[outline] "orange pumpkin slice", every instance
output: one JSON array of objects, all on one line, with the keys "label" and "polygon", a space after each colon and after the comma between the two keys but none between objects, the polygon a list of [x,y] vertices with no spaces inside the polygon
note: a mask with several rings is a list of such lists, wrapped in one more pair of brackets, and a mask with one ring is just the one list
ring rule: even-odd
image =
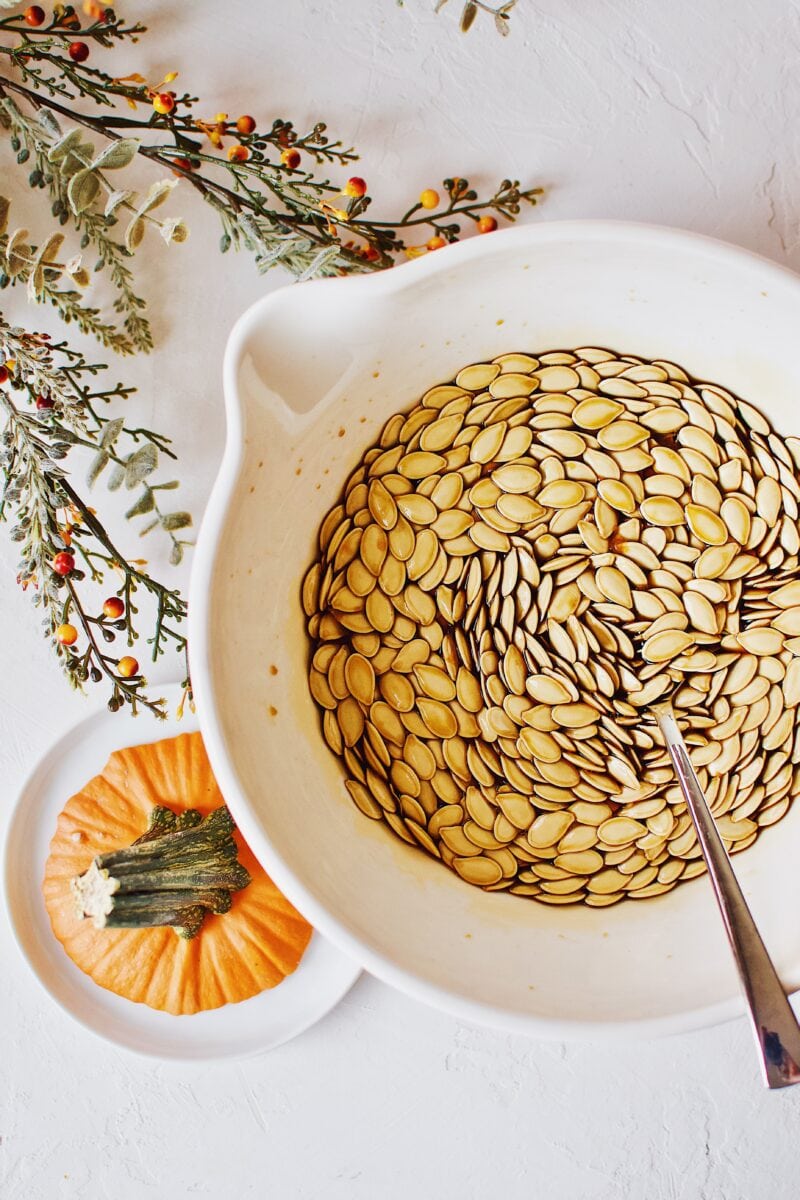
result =
[{"label": "orange pumpkin slice", "polygon": [[79,918],[70,882],[89,868],[95,856],[129,846],[147,830],[153,809],[163,805],[177,813],[196,808],[204,817],[224,804],[198,732],[113,752],[104,770],[68,801],[60,814],[45,868],[43,895],[54,933],[74,963],[99,985],[126,998],[180,1016],[240,1002],[278,984],[296,968],[310,940],[312,928],[273,884],[236,830],[238,860],[251,875],[251,883],[232,894],[232,906],[227,913],[206,916],[198,935],[187,941],[170,928],[95,928],[93,921]]}]

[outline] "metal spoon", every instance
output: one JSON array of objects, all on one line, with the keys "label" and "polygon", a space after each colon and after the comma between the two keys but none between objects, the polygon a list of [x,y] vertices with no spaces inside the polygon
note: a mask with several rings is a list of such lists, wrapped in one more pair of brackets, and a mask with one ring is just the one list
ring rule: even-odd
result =
[{"label": "metal spoon", "polygon": [[655,707],[653,712],[664,736],[680,785],[696,830],[719,909],[722,916],[745,995],[760,1057],[764,1082],[768,1088],[777,1089],[800,1082],[800,1028],[735,876],[730,860],[688,756],[688,751],[669,704]]}]

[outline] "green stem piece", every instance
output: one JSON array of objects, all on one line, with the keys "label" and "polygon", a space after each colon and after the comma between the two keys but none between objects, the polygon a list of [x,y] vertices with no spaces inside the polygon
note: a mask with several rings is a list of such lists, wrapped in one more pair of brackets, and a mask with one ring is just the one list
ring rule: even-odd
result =
[{"label": "green stem piece", "polygon": [[232,893],[249,885],[250,875],[237,859],[238,847],[233,837],[234,823],[225,805],[203,818],[195,809],[177,813],[162,805],[152,810],[148,830],[130,846],[97,856],[87,871],[70,882],[79,918],[93,918],[95,927],[142,928],[172,926],[180,937],[194,938],[200,930],[207,912],[222,914],[231,909]]}]

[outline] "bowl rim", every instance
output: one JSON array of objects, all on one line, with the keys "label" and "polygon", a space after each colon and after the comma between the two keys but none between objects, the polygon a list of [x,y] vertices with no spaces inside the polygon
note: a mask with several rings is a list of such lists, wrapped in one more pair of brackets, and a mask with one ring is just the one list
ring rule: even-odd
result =
[{"label": "bowl rim", "polygon": [[[237,391],[238,364],[249,338],[271,308],[280,305],[283,293],[295,284],[288,283],[253,302],[235,323],[228,338],[222,367],[227,430],[224,454],[208,501],[197,541],[191,575],[188,625],[190,666],[199,722],[214,773],[248,844],[287,897],[320,932],[379,979],[419,1000],[471,1023],[548,1040],[614,1041],[622,1037],[643,1039],[683,1033],[729,1021],[745,1013],[743,996],[659,1017],[627,1018],[600,1022],[529,1015],[468,998],[461,993],[433,983],[366,945],[310,894],[291,866],[273,848],[238,778],[223,737],[219,705],[211,679],[210,650],[212,637],[210,600],[217,556],[229,507],[235,495],[245,454],[244,407]],[[633,245],[699,251],[708,258],[758,270],[762,277],[794,285],[800,299],[800,276],[786,266],[753,251],[707,235],[675,227],[607,219],[575,219],[522,225],[454,243],[441,250],[372,274],[311,280],[302,285],[307,288],[361,288],[374,299],[406,289],[458,265],[490,257],[512,241],[530,249],[558,241],[618,242]]]}]

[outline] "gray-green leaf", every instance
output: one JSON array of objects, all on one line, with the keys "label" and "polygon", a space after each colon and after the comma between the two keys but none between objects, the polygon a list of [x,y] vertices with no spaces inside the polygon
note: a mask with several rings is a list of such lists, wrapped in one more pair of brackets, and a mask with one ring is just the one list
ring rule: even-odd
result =
[{"label": "gray-green leaf", "polygon": [[80,142],[82,135],[81,129],[73,128],[50,148],[47,156],[49,161],[53,163],[57,163],[65,157],[69,151],[77,147]]},{"label": "gray-green leaf", "polygon": [[140,217],[136,217],[128,226],[125,233],[125,245],[129,253],[133,253],[142,242],[146,229],[145,222]]},{"label": "gray-green leaf", "polygon": [[177,184],[177,180],[162,179],[154,182],[146,193],[137,209],[137,214],[141,216],[158,207],[166,201],[171,192]]},{"label": "gray-green leaf", "polygon": [[6,250],[6,273],[12,278],[19,274],[28,265],[32,251],[30,246],[27,242],[28,233],[27,229],[17,229],[10,236]]},{"label": "gray-green leaf", "polygon": [[79,215],[90,207],[100,191],[100,181],[91,168],[84,168],[76,173],[70,181],[68,188],[68,196],[71,207],[75,215]]},{"label": "gray-green leaf", "polygon": [[[27,289],[30,299],[35,300],[41,295],[45,282],[45,266],[51,264],[58,252],[64,240],[64,235],[57,233],[52,233],[38,250],[33,261]],[[61,275],[61,268],[58,268],[57,274]],[[55,275],[51,269],[51,279]]]},{"label": "gray-green leaf", "polygon": [[51,111],[47,109],[41,109],[37,115],[37,122],[44,131],[52,135],[57,136],[61,135],[61,128],[57,120]]},{"label": "gray-green leaf", "polygon": [[115,491],[120,488],[126,477],[126,469],[122,466],[116,463],[107,484],[109,491]]},{"label": "gray-green leaf", "polygon": [[115,213],[116,209],[126,202],[131,202],[136,192],[129,190],[118,190],[111,193],[105,205],[104,214],[108,218]]},{"label": "gray-green leaf", "polygon": [[115,418],[106,423],[100,438],[100,445],[105,448],[109,448],[113,445],[123,428],[124,424],[124,418]]},{"label": "gray-green leaf", "polygon": [[460,27],[462,32],[466,33],[471,27],[477,15],[478,9],[476,4],[469,0],[464,9],[462,14]]},{"label": "gray-green leaf", "polygon": [[87,473],[87,483],[89,487],[92,487],[109,462],[109,454],[105,451],[101,449],[95,456],[91,463]]},{"label": "gray-green leaf", "polygon": [[125,471],[125,482],[126,488],[131,489],[143,480],[156,469],[158,458],[157,448],[151,443],[147,443],[134,452],[127,460]]},{"label": "gray-green leaf", "polygon": [[96,156],[91,165],[93,169],[113,170],[123,168],[129,165],[135,158],[140,144],[139,140],[134,138],[126,138],[112,143],[107,146]]},{"label": "gray-green leaf", "polygon": [[36,256],[36,263],[48,264],[54,262],[63,243],[64,239],[64,235],[59,232],[55,232],[50,235],[39,249]]},{"label": "gray-green leaf", "polygon": [[192,522],[192,518],[190,514],[186,512],[176,512],[163,515],[161,521],[161,525],[164,530],[174,532],[191,526]]},{"label": "gray-green leaf", "polygon": [[81,145],[74,151],[69,151],[60,164],[60,173],[63,180],[68,180],[81,171],[87,170],[86,161],[91,158],[93,151],[93,147],[88,145]]},{"label": "gray-green leaf", "polygon": [[154,507],[154,499],[152,491],[146,487],[137,500],[127,511],[125,515],[128,519],[153,511]]},{"label": "gray-green leaf", "polygon": [[7,228],[10,205],[9,201],[5,196],[0,196],[0,235],[4,234]]},{"label": "gray-green leaf", "polygon": [[174,542],[169,559],[171,565],[177,566],[181,563],[183,556],[183,545],[179,542]]}]

